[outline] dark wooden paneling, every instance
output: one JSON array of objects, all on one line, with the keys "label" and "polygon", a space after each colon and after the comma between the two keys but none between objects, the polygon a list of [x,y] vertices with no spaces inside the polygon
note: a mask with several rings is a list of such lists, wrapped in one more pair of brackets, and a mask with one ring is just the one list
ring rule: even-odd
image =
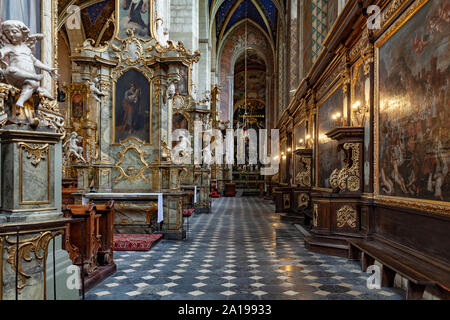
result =
[{"label": "dark wooden paneling", "polygon": [[380,235],[385,238],[421,252],[422,254],[427,255],[450,264],[450,218],[446,216],[441,216],[424,213],[420,213],[401,208],[391,208],[377,205],[374,209],[376,234]]}]

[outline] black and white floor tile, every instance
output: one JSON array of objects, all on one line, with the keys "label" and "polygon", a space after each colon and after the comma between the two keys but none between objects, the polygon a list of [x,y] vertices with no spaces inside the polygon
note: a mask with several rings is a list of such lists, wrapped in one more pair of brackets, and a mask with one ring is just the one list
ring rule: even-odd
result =
[{"label": "black and white floor tile", "polygon": [[305,249],[303,236],[293,224],[280,221],[270,201],[250,197],[213,199],[212,214],[194,214],[190,219],[190,230],[188,239],[181,241],[162,240],[148,252],[115,252],[117,272],[87,294],[86,299],[126,300],[130,299],[169,300],[255,300],[276,299],[317,300],[338,299],[405,299],[402,290],[389,288],[375,289],[368,289],[366,285],[368,275],[362,272],[358,264],[342,258],[313,253]]}]

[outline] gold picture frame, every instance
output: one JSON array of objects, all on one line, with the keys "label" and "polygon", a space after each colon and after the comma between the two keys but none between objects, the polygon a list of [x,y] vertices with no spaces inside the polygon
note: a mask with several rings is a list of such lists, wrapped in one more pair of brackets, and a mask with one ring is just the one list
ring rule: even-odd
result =
[{"label": "gold picture frame", "polygon": [[[111,145],[114,146],[118,146],[122,145],[126,141],[133,138],[143,142],[143,146],[149,146],[153,145],[153,81],[148,75],[132,65],[118,72],[112,80],[113,85],[112,86],[112,122]],[[150,88],[149,97],[149,141],[142,141],[141,139],[132,136],[125,139],[117,142],[116,139],[116,91],[117,81],[126,73],[131,70],[134,70],[138,72],[147,79]]]},{"label": "gold picture frame", "polygon": [[442,201],[432,200],[417,198],[410,198],[395,196],[380,195],[379,173],[380,167],[379,159],[380,153],[380,137],[379,133],[380,123],[380,86],[379,82],[380,78],[380,48],[394,35],[402,28],[404,24],[411,20],[421,8],[427,4],[431,0],[415,0],[403,13],[380,37],[375,43],[375,65],[374,84],[375,88],[374,105],[374,115],[375,113],[374,125],[374,198],[375,203],[385,204],[390,205],[416,209],[431,214],[450,215],[450,203]]}]

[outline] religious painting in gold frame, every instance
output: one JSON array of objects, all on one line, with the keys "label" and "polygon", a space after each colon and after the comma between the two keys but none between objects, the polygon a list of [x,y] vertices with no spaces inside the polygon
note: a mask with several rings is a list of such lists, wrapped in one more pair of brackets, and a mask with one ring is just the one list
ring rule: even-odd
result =
[{"label": "religious painting in gold frame", "polygon": [[450,72],[450,24],[439,13],[446,8],[443,1],[415,0],[380,38],[375,44],[376,73],[375,78],[375,196],[378,201],[408,206],[432,212],[450,214],[450,176],[448,170],[450,163],[450,108],[448,102],[448,93]]},{"label": "religious painting in gold frame", "polygon": [[116,0],[116,15],[118,23],[117,34],[117,38],[123,40],[129,37],[126,30],[130,29],[134,30],[134,35],[143,40],[148,40],[151,38],[150,25],[150,18],[152,14],[152,0]]},{"label": "religious painting in gold frame", "polygon": [[84,113],[85,115],[84,109],[85,111],[85,100],[83,94],[78,92],[75,92],[71,97],[71,113],[72,119],[78,121],[82,120]]},{"label": "religious painting in gold frame", "polygon": [[[172,132],[179,129],[184,129],[188,131],[189,132],[190,125],[189,124],[189,120],[188,115],[180,112],[175,112],[172,117]],[[177,140],[172,142],[172,147],[173,147],[178,144]]]},{"label": "religious painting in gold frame", "polygon": [[152,86],[151,79],[145,74],[132,67],[122,71],[118,77],[114,81],[113,89],[112,140],[113,145],[117,145],[128,139],[133,138],[143,141],[145,145],[152,145]]},{"label": "religious painting in gold frame", "polygon": [[331,173],[336,169],[341,168],[342,160],[342,155],[337,151],[338,142],[327,137],[326,133],[341,125],[340,120],[335,121],[331,118],[339,112],[342,118],[344,98],[342,87],[342,81],[339,81],[319,102],[317,105],[316,128],[317,132],[317,142],[315,152],[316,174],[316,187],[329,191],[332,190],[329,180]]},{"label": "religious painting in gold frame", "polygon": [[190,95],[190,85],[191,87],[190,78],[190,66],[182,65],[179,70],[180,78],[176,85],[176,90],[175,88],[176,94],[177,94],[181,96],[186,96]]}]

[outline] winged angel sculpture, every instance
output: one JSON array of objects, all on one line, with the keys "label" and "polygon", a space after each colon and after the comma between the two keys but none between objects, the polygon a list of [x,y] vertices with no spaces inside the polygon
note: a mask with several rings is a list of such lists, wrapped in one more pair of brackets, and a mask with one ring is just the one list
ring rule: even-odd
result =
[{"label": "winged angel sculpture", "polygon": [[41,95],[41,96],[50,100],[54,100],[50,93],[45,89],[41,87],[41,81],[44,75],[36,73],[36,68],[46,71],[55,79],[58,77],[57,70],[44,64],[33,55],[32,51],[35,46],[37,41],[45,37],[41,34],[30,34],[30,30],[23,22],[15,20],[8,20],[1,23],[0,40],[0,80],[20,90],[20,95],[16,103],[16,114],[20,114],[25,102],[32,97],[35,92]]}]

